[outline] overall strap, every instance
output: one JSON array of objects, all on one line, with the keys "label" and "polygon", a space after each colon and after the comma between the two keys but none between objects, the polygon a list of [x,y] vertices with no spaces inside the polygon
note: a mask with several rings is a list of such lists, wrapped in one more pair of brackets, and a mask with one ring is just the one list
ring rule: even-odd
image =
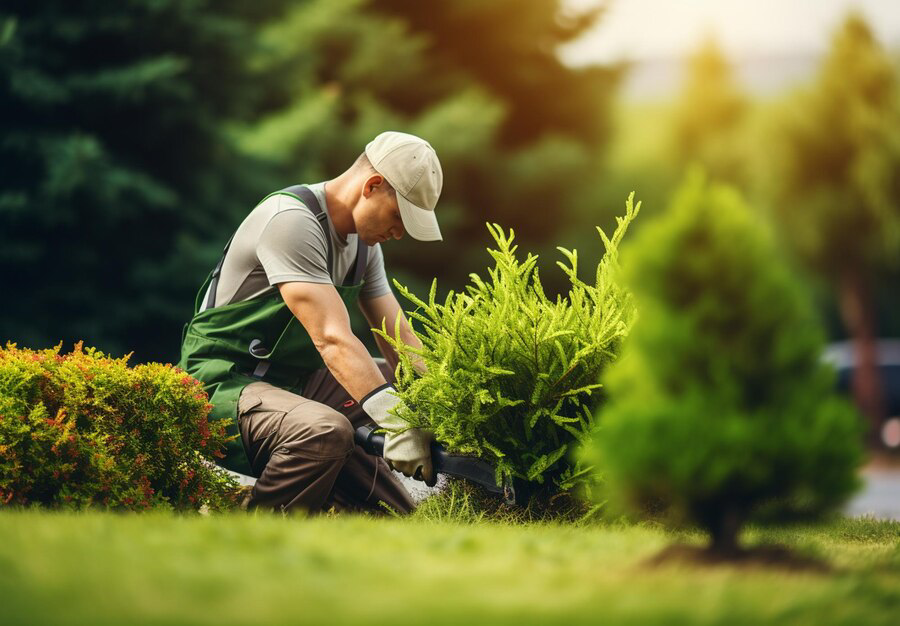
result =
[{"label": "overall strap", "polygon": [[213,271],[211,276],[207,300],[203,310],[207,310],[215,307],[216,292],[222,267],[228,250],[235,234],[232,234],[224,248],[222,256]]},{"label": "overall strap", "polygon": [[281,191],[298,196],[310,210],[318,221],[324,233],[327,247],[327,268],[330,275],[332,273],[333,263],[333,256],[331,238],[327,221],[327,215],[321,206],[315,194],[307,186],[301,185],[294,185]]},{"label": "overall strap", "polygon": [[[329,274],[333,273],[333,257],[331,237],[327,225],[327,217],[316,196],[309,188],[303,185],[296,185],[282,190],[300,197],[306,206],[311,210],[323,229],[327,245],[327,266]],[[359,285],[365,273],[369,246],[358,238],[357,253],[353,268],[347,274],[342,286]]]},{"label": "overall strap", "polygon": [[354,264],[355,271],[348,272],[343,285],[358,285],[362,280],[366,271],[369,246],[363,242],[361,238],[357,238],[358,243],[357,248],[357,255]]}]

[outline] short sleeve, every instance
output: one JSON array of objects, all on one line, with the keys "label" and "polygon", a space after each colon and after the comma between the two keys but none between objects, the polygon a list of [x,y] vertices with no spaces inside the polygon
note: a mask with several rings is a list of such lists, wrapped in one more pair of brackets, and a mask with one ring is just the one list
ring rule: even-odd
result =
[{"label": "short sleeve", "polygon": [[367,300],[376,298],[391,292],[390,286],[387,279],[385,269],[383,255],[380,244],[375,244],[369,251],[368,260],[365,274],[363,287],[360,293],[360,299]]},{"label": "short sleeve", "polygon": [[284,210],[273,215],[261,233],[256,248],[257,257],[265,272],[270,285],[286,282],[305,282],[327,284],[333,284],[327,268],[327,245],[324,233],[319,223],[309,210],[304,207]]}]

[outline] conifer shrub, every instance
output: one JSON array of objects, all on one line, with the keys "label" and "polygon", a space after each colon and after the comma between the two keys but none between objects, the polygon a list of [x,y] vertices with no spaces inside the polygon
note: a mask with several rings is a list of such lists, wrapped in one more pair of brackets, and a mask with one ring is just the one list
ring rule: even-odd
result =
[{"label": "conifer shrub", "polygon": [[661,514],[673,523],[693,522],[711,533],[713,553],[736,555],[738,531],[745,522],[816,516],[842,503],[857,485],[856,469],[860,460],[860,421],[852,408],[833,393],[833,372],[820,361],[824,340],[807,294],[780,254],[768,226],[729,187],[709,186],[698,173],[679,190],[667,213],[647,225],[623,252],[625,284],[633,291],[640,315],[625,345],[622,358],[604,375],[608,397],[588,459],[595,461],[604,474],[604,488],[616,499],[641,511]]},{"label": "conifer shrub", "polygon": [[[536,256],[529,253],[523,261],[517,257],[513,230],[507,234],[499,225],[487,225],[497,247],[488,251],[495,263],[484,279],[473,273],[464,293],[449,292],[442,303],[436,300],[437,282],[433,281],[429,296],[423,301],[395,280],[398,291],[418,308],[407,314],[422,325],[417,334],[424,347],[420,350],[391,339],[384,326],[379,332],[400,354],[396,388],[403,401],[397,410],[412,426],[428,428],[453,452],[481,457],[496,466],[498,479],[516,477],[541,484],[551,490],[588,491],[593,478],[591,469],[571,454],[592,433],[595,410],[601,400],[599,376],[614,359],[635,315],[631,297],[615,278],[617,247],[641,205],[633,205],[633,193],[612,237],[597,229],[606,250],[589,284],[578,278],[578,252],[558,247],[568,263],[558,262],[572,285],[566,297],[547,298],[539,279]],[[422,375],[415,366],[422,361],[428,368]]]},{"label": "conifer shrub", "polygon": [[79,342],[70,354],[60,354],[60,348],[33,351],[8,343],[0,352],[0,505],[38,505],[68,508],[94,507],[136,511],[154,508],[189,510],[204,506],[218,511],[234,504],[236,483],[209,461],[221,455],[225,440],[224,425],[206,420],[211,405],[199,382],[174,366],[154,363],[128,368],[127,358],[112,358]]}]

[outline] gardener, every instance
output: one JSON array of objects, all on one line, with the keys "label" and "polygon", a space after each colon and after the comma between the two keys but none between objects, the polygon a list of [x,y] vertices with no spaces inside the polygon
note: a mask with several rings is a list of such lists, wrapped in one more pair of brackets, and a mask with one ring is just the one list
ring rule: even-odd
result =
[{"label": "gardener", "polygon": [[[408,493],[387,465],[432,485],[435,480],[430,454],[431,433],[408,427],[403,420],[389,413],[399,402],[390,383],[399,357],[381,337],[375,339],[384,358],[375,360],[351,330],[347,307],[356,302],[372,328],[385,326],[392,337],[399,316],[399,339],[421,348],[388,284],[380,244],[408,233],[419,241],[442,240],[434,211],[442,186],[442,169],[433,148],[418,136],[387,131],[376,137],[348,170],[327,182],[285,189],[266,196],[243,220],[198,295],[194,317],[185,328],[180,366],[203,383],[212,403],[211,419],[225,419],[232,440],[221,465],[258,478],[247,500],[248,507],[286,511],[340,509],[383,511],[380,501],[399,512],[409,512],[414,506]],[[383,459],[368,455],[353,443],[354,428],[373,422],[387,429]]]}]

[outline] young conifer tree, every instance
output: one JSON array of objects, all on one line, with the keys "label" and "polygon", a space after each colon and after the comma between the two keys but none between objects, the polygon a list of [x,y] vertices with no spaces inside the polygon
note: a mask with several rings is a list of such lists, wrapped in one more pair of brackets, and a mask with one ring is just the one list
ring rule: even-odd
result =
[{"label": "young conifer tree", "polygon": [[805,292],[781,257],[768,228],[731,188],[709,185],[696,174],[679,191],[665,216],[648,225],[622,254],[627,284],[636,298],[639,315],[621,358],[603,377],[610,400],[598,418],[600,424],[590,456],[600,464],[611,493],[637,509],[663,509],[674,522],[694,522],[711,533],[713,553],[737,554],[739,528],[751,519],[815,515],[839,505],[856,487],[855,470],[860,459],[860,421],[852,408],[832,392],[833,373],[821,363],[822,335]]},{"label": "young conifer tree", "polygon": [[[537,257],[531,254],[519,260],[512,230],[507,235],[499,225],[487,225],[498,247],[488,250],[495,263],[484,279],[474,273],[464,293],[450,292],[442,302],[436,298],[436,280],[426,300],[394,281],[400,293],[417,307],[407,314],[422,325],[418,335],[424,347],[420,350],[393,339],[384,326],[378,333],[399,352],[397,391],[403,402],[397,413],[415,427],[427,428],[452,451],[480,457],[496,465],[498,477],[515,477],[546,485],[552,490],[590,491],[593,472],[571,454],[592,438],[594,412],[602,398],[598,381],[605,368],[617,358],[620,344],[631,326],[634,310],[631,296],[617,280],[617,247],[640,208],[631,195],[611,237],[598,228],[605,253],[588,283],[578,278],[578,252],[559,248],[569,263],[557,262],[571,283],[567,296],[552,300],[545,295],[537,270]],[[421,362],[428,368],[423,375],[417,368]]]}]

